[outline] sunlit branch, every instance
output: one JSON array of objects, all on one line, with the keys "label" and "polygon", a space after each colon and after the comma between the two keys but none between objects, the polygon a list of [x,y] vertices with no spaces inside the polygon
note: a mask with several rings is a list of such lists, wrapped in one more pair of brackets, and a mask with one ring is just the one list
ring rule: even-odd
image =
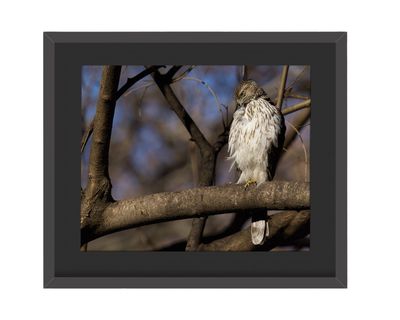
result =
[{"label": "sunlit branch", "polygon": [[309,183],[301,182],[290,182],[274,181],[262,184],[256,188],[245,190],[243,185],[233,185],[195,188],[177,192],[168,192],[153,194],[128,200],[123,200],[111,203],[107,206],[102,214],[94,217],[82,231],[83,243],[113,232],[159,222],[207,216],[232,212],[240,212],[244,214],[250,210],[260,209],[283,210],[301,210],[308,209],[310,205],[310,190]]}]

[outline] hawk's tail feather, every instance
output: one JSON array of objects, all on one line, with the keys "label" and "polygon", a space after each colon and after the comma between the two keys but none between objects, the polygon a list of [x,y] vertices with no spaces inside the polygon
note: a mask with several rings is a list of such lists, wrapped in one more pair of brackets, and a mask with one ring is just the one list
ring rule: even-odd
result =
[{"label": "hawk's tail feather", "polygon": [[255,245],[262,245],[265,241],[265,240],[269,235],[269,231],[268,216],[266,213],[260,214],[257,213],[252,215],[251,230],[251,235],[252,243]]}]

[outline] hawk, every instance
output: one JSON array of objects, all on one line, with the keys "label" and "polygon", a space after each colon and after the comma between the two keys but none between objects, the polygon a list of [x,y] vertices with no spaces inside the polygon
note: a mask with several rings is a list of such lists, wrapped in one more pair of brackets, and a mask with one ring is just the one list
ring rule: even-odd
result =
[{"label": "hawk", "polygon": [[[236,110],[233,116],[233,121],[230,130],[228,144],[229,159],[234,159],[231,169],[235,164],[241,173],[237,183],[246,183],[245,188],[252,184],[260,185],[262,183],[273,179],[278,158],[283,146],[286,128],[284,118],[279,109],[275,106],[262,88],[258,86],[256,82],[252,80],[247,80],[241,82],[235,90]],[[258,245],[263,244],[269,233],[267,212],[260,213],[252,213],[251,236],[253,244]]]}]

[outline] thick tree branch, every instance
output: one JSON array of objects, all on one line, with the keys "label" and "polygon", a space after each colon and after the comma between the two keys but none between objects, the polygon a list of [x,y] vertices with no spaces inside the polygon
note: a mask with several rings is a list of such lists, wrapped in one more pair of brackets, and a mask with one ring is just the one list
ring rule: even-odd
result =
[{"label": "thick tree branch", "polygon": [[94,120],[93,135],[93,139],[90,153],[88,170],[89,172],[89,179],[94,179],[109,178],[108,169],[109,148],[111,137],[112,126],[116,102],[116,96],[121,69],[121,66],[105,66],[103,70],[98,101],[96,108],[96,112]]},{"label": "thick tree branch", "polygon": [[121,69],[121,66],[105,66],[103,69],[98,100],[96,108],[96,113],[94,118],[93,133],[93,139],[90,152],[88,168],[88,181],[87,186],[81,197],[81,226],[86,225],[92,216],[103,212],[104,208],[109,202],[113,201],[111,194],[111,183],[108,170],[109,150],[113,120],[116,102],[116,97]]},{"label": "thick tree branch", "polygon": [[255,246],[251,240],[251,236],[250,227],[234,234],[221,239],[216,240],[210,243],[200,245],[199,250],[202,251],[237,251],[266,250],[270,250],[275,247],[304,237],[310,233],[310,211],[299,211],[301,212],[292,211],[288,212],[281,212],[270,216],[269,223],[269,228],[270,232],[268,237],[262,246]]},{"label": "thick tree branch", "polygon": [[288,65],[284,65],[283,67],[280,84],[277,97],[276,106],[279,110],[281,109],[284,97],[286,84],[288,73],[289,67]]},{"label": "thick tree branch", "polygon": [[87,225],[99,218],[103,214],[104,210],[110,203],[114,201],[111,194],[111,183],[108,170],[109,155],[112,127],[116,103],[117,99],[125,93],[132,85],[152,72],[159,69],[162,66],[153,66],[128,79],[125,85],[118,89],[121,70],[121,66],[104,66],[103,68],[99,94],[96,107],[96,113],[94,119],[87,129],[83,137],[81,144],[81,153],[82,153],[92,132],[93,139],[89,157],[88,172],[88,181],[86,189],[81,194],[81,218],[82,238],[86,238]]},{"label": "thick tree branch", "polygon": [[126,229],[165,221],[183,219],[233,212],[245,212],[249,210],[263,209],[280,210],[297,210],[308,209],[310,205],[310,194],[309,183],[303,182],[281,182],[275,181],[262,184],[256,188],[245,190],[243,185],[235,185],[195,188],[177,192],[161,193],[144,196],[129,200],[123,200],[108,204],[101,215],[97,215],[90,219],[90,223],[82,229],[82,244],[107,234]]}]

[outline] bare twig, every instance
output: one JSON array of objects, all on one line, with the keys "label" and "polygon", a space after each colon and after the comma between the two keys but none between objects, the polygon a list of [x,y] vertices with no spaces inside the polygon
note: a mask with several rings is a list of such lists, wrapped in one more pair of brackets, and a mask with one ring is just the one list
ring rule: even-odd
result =
[{"label": "bare twig", "polygon": [[94,121],[92,120],[89,125],[89,127],[87,127],[84,134],[82,138],[81,145],[81,154],[82,154],[85,148],[89,138],[91,135],[93,131]]},{"label": "bare twig", "polygon": [[146,89],[145,87],[142,93],[139,97],[139,99],[137,105],[138,114],[139,118],[141,118],[142,112],[142,108],[143,100],[147,92],[147,88],[148,90],[147,86]]},{"label": "bare twig", "polygon": [[284,65],[283,67],[280,84],[277,97],[276,106],[279,110],[281,109],[284,97],[285,90],[288,73],[289,67],[288,65]]},{"label": "bare twig", "polygon": [[291,90],[296,82],[300,80],[300,78],[304,75],[305,71],[307,68],[307,66],[305,66],[302,70],[296,77],[287,87],[290,91]]},{"label": "bare twig", "polygon": [[[292,121],[292,125],[298,130],[300,130],[303,126],[309,119],[311,114],[311,109],[307,109],[303,112],[299,112],[299,115]],[[293,142],[297,135],[297,132],[293,130],[289,131],[288,130],[285,139],[284,148],[289,149],[289,148]]]},{"label": "bare twig", "polygon": [[214,149],[216,153],[220,153],[219,152],[225,145],[228,141],[229,136],[229,132],[231,123],[229,123],[229,125],[224,128],[223,132],[220,133],[217,139],[214,144]]},{"label": "bare twig", "polygon": [[299,138],[302,145],[304,156],[304,173],[305,177],[304,181],[307,181],[308,179],[308,160],[306,148],[302,137],[300,133],[296,127],[286,119],[285,118],[286,123],[288,123],[297,134]]},{"label": "bare twig", "polygon": [[202,133],[196,124],[187,112],[177,97],[168,83],[158,71],[155,71],[152,75],[154,80],[169,104],[189,133],[191,137],[196,144],[199,148],[201,152],[206,152],[211,150],[211,146]]},{"label": "bare twig", "polygon": [[[138,74],[132,78],[128,78],[126,83],[117,91],[116,96],[116,100],[117,100],[131,87],[140,80],[142,79],[153,72],[154,70],[158,70],[160,68],[165,67],[160,65],[161,66],[151,66]],[[93,132],[94,120],[95,119],[93,119],[90,124],[87,128],[82,138],[81,145],[81,152],[82,154],[84,150],[89,139]]]},{"label": "bare twig", "polygon": [[311,99],[309,99],[305,101],[286,108],[282,110],[282,114],[285,115],[292,113],[305,108],[309,108],[311,105]]},{"label": "bare twig", "polygon": [[216,105],[221,115],[223,128],[227,127],[224,119],[224,115],[221,107],[222,105],[218,97],[214,91],[209,85],[209,84],[205,82],[205,81],[195,77],[182,77],[181,80],[190,80],[198,82],[205,86],[215,99]]},{"label": "bare twig", "polygon": [[249,73],[248,69],[249,69],[247,65],[243,65],[242,70],[242,80],[244,80],[244,81],[249,79]]},{"label": "bare twig", "polygon": [[125,93],[124,95],[125,97],[132,93],[132,92],[141,90],[142,89],[146,90],[152,86],[157,85],[153,82],[155,81],[149,81],[143,80],[144,84],[143,85],[132,88]]},{"label": "bare twig", "polygon": [[131,78],[128,78],[126,83],[118,90],[116,99],[117,98],[118,99],[130,88],[136,83],[140,80],[142,79],[156,70],[166,67],[162,65],[156,65],[154,66],[150,66],[138,74]]},{"label": "bare twig", "polygon": [[183,78],[194,69],[195,65],[190,65],[192,66],[189,66],[186,70],[176,77],[172,79],[172,81],[173,83],[179,81]]},{"label": "bare twig", "polygon": [[304,100],[308,100],[309,98],[308,96],[304,96],[296,94],[289,93],[291,94],[287,94],[286,97],[289,98]]},{"label": "bare twig", "polygon": [[174,75],[183,67],[180,65],[173,65],[164,76],[164,79],[170,83],[174,80],[173,79]]}]

